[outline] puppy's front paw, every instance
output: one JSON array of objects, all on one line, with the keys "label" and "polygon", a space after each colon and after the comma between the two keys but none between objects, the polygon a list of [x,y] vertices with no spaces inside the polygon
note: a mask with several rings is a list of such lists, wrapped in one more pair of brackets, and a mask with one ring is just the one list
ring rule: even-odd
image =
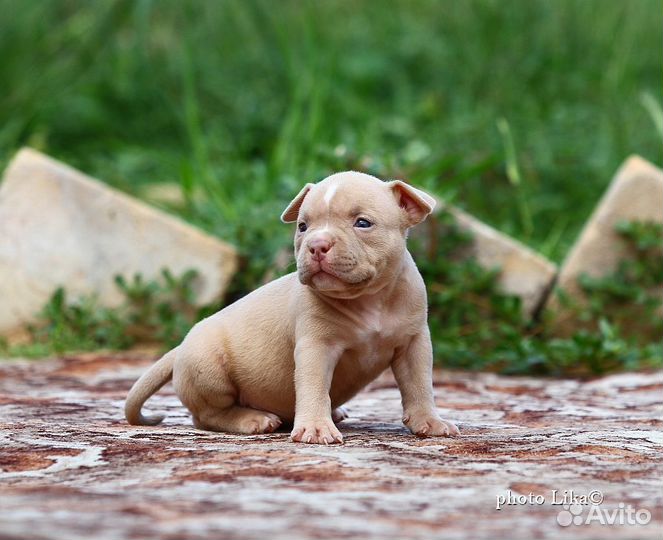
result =
[{"label": "puppy's front paw", "polygon": [[343,439],[342,435],[333,422],[331,418],[324,418],[316,420],[308,420],[300,422],[296,421],[291,436],[292,441],[313,444],[324,444],[343,443]]},{"label": "puppy's front paw", "polygon": [[429,413],[420,413],[404,414],[403,419],[404,424],[410,429],[412,433],[419,437],[442,436],[456,436],[460,433],[458,429],[453,423],[443,420],[434,412]]}]

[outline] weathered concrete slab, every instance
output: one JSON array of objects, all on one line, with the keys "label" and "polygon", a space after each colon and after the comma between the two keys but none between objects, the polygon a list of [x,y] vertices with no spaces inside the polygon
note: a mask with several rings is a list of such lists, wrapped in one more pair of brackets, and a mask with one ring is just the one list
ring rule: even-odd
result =
[{"label": "weathered concrete slab", "polygon": [[[659,538],[663,519],[663,435],[662,428],[663,373],[617,375],[589,383],[457,373],[437,375],[436,390],[441,413],[458,422],[463,435],[455,439],[417,439],[408,434],[400,422],[399,396],[391,378],[384,377],[349,404],[350,419],[342,427],[347,443],[333,447],[291,444],[285,431],[265,436],[238,436],[193,430],[185,410],[167,387],[147,405],[169,414],[164,425],[155,428],[127,426],[121,414],[125,391],[149,362],[131,355],[90,356],[0,365],[0,539],[36,539],[205,538],[281,539],[357,538],[386,540],[511,538],[590,539]],[[590,512],[632,509],[651,512],[648,525],[567,525],[577,512],[585,521]],[[553,489],[559,501],[565,496],[604,498],[602,504],[566,508],[553,504]],[[505,505],[496,511],[497,498],[510,492],[516,497],[543,497],[543,503]]]},{"label": "weathered concrete slab", "polygon": [[435,249],[441,226],[437,214],[443,209],[452,215],[460,229],[472,234],[473,241],[466,255],[475,257],[480,265],[487,269],[500,268],[498,279],[498,286],[504,292],[521,298],[524,315],[532,317],[544,302],[552,287],[557,271],[556,265],[524,244],[500,232],[465,212],[451,205],[439,201],[434,214],[428,217],[425,222],[412,230],[412,236],[424,242],[426,250],[432,255],[431,251]]},{"label": "weathered concrete slab", "polygon": [[[584,273],[593,277],[600,277],[614,272],[621,260],[628,256],[626,245],[615,230],[615,226],[621,221],[651,221],[663,224],[663,171],[638,156],[631,156],[620,168],[586,224],[577,240],[563,263],[558,276],[557,287],[581,302],[583,298],[578,282],[578,277]],[[555,295],[551,295],[551,304],[554,308],[559,305]]]},{"label": "weathered concrete slab", "polygon": [[33,319],[57,287],[64,285],[73,296],[96,294],[102,304],[116,305],[122,298],[112,278],[119,274],[131,277],[138,272],[148,279],[157,278],[163,268],[169,268],[176,276],[193,267],[199,271],[199,279],[194,285],[197,301],[202,304],[209,303],[221,297],[236,265],[236,251],[229,245],[181,221],[101,183],[28,147],[19,152],[9,165],[0,189],[0,334],[7,334]]}]

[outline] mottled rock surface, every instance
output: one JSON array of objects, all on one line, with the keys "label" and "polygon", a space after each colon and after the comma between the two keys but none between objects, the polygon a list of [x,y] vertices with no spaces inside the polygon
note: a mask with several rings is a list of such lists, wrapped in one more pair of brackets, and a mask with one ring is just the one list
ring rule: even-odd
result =
[{"label": "mottled rock surface", "polygon": [[[663,524],[661,404],[663,400],[663,373],[625,374],[587,382],[450,373],[436,374],[436,393],[441,414],[457,421],[463,435],[455,439],[415,439],[401,425],[399,395],[391,379],[386,375],[348,404],[350,418],[341,426],[347,441],[343,446],[313,446],[290,443],[286,431],[264,436],[238,436],[193,430],[186,412],[168,386],[148,403],[150,409],[168,412],[166,422],[160,427],[132,427],[123,422],[122,409],[124,394],[151,359],[135,355],[93,355],[32,362],[2,362],[0,366],[0,539],[35,539],[210,538],[277,539],[355,538],[359,539],[498,538],[520,539],[545,538],[659,538]],[[602,492],[601,511],[620,511],[619,503],[652,513],[649,524],[641,526],[591,524],[560,526],[574,517],[560,505],[553,505],[552,489],[579,497]],[[543,496],[543,504],[506,505],[496,511],[497,498],[510,491],[516,496]],[[592,506],[569,507],[585,519]]]},{"label": "mottled rock surface", "polygon": [[69,296],[96,295],[102,304],[112,306],[122,302],[123,296],[113,280],[117,274],[131,278],[138,272],[148,280],[159,277],[163,268],[169,268],[176,277],[193,267],[200,274],[194,285],[195,300],[200,304],[210,303],[221,298],[236,266],[236,253],[233,247],[175,218],[112,188],[34,150],[25,147],[13,159],[6,171],[0,189],[0,334],[13,335],[26,323],[31,322],[57,288],[66,284]]}]

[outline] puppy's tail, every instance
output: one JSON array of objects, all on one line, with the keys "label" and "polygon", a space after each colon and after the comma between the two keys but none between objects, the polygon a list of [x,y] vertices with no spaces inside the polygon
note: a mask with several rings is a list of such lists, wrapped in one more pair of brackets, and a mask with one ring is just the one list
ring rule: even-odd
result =
[{"label": "puppy's tail", "polygon": [[136,425],[157,425],[164,419],[165,415],[147,416],[143,416],[141,409],[143,405],[151,395],[155,393],[163,386],[172,379],[174,359],[176,348],[167,353],[144,373],[136,382],[131,389],[127,397],[125,404],[125,416],[129,424]]}]

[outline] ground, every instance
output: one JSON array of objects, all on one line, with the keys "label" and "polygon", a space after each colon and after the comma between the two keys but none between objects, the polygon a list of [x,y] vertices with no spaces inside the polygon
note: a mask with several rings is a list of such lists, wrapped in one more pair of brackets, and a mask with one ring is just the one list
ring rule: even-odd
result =
[{"label": "ground", "polygon": [[[165,423],[157,427],[132,427],[124,422],[122,408],[127,389],[153,358],[133,353],[77,356],[34,362],[17,361],[0,363],[0,539],[231,538],[256,539],[342,538],[383,539],[466,538],[658,538],[663,522],[661,405],[663,401],[663,373],[623,374],[588,382],[526,378],[506,378],[490,374],[436,373],[436,394],[441,415],[457,422],[462,432],[456,439],[416,439],[400,423],[400,399],[392,379],[385,375],[347,405],[351,417],[342,424],[345,445],[324,447],[291,443],[286,431],[270,435],[242,436],[197,431],[169,386],[148,402],[151,410],[168,412]],[[631,507],[648,525],[601,525],[612,516],[626,523]],[[601,505],[563,507],[565,498],[589,496]],[[499,498],[530,498],[534,501],[497,507]],[[592,524],[568,525],[575,513],[577,522],[594,516]]]}]

